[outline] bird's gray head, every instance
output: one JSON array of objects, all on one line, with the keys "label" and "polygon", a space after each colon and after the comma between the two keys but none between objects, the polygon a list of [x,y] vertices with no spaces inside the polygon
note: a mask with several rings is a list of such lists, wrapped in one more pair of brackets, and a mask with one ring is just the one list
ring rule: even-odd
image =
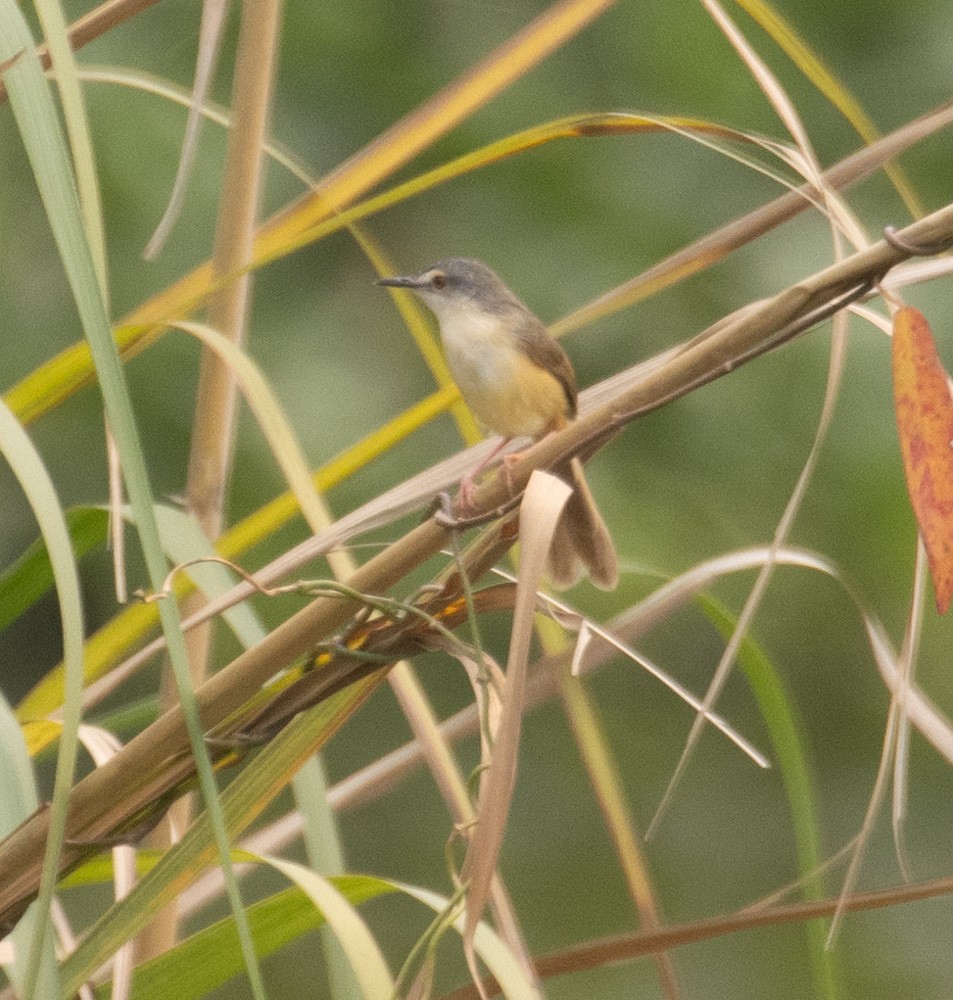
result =
[{"label": "bird's gray head", "polygon": [[477,260],[468,258],[450,258],[437,262],[418,275],[381,278],[377,283],[386,286],[406,288],[415,291],[439,318],[451,312],[474,311],[490,315],[505,314],[515,309],[526,309],[489,266]]}]

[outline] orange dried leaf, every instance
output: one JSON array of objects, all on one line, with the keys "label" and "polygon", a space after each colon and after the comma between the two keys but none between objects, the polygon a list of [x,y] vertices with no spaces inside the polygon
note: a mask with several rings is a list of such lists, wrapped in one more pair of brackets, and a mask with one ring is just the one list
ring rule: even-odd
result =
[{"label": "orange dried leaf", "polygon": [[897,312],[894,319],[893,348],[894,400],[907,487],[927,552],[938,610],[943,615],[953,599],[953,403],[947,375],[941,363],[930,327],[922,313],[915,308],[905,307]]}]

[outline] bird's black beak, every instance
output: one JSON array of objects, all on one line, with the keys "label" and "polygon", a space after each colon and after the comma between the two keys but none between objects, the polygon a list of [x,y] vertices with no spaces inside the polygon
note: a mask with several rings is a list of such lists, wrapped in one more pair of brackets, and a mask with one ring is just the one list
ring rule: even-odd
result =
[{"label": "bird's black beak", "polygon": [[377,279],[376,284],[382,286],[414,289],[420,286],[419,280],[413,276],[395,276],[393,277],[384,277]]}]

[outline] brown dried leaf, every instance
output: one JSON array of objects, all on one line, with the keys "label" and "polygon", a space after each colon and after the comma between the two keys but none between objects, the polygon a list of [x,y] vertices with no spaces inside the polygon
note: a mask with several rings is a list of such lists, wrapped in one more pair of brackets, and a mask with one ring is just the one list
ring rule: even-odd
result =
[{"label": "brown dried leaf", "polygon": [[907,488],[927,551],[938,611],[942,614],[948,610],[953,594],[953,403],[947,374],[941,363],[929,324],[921,312],[913,307],[904,307],[894,317],[893,356],[894,400]]},{"label": "brown dried leaf", "polygon": [[463,867],[463,876],[468,885],[464,949],[474,982],[480,982],[473,945],[474,935],[485,905],[501,848],[516,777],[516,762],[523,710],[528,662],[536,603],[536,595],[545,567],[551,542],[561,513],[572,491],[561,479],[539,470],[532,472],[520,509],[521,558],[500,723],[490,766],[480,790],[478,819]]}]

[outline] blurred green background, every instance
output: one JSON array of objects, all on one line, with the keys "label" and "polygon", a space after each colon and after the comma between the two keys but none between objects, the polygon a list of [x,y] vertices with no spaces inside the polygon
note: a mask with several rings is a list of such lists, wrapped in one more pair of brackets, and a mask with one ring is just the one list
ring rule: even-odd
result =
[{"label": "blurred green background", "polygon": [[[460,179],[372,220],[368,226],[405,272],[456,253],[486,258],[545,321],[553,320],[779,192],[770,180],[680,137],[652,136],[558,142]],[[727,550],[769,540],[809,449],[824,392],[830,333],[826,327],[633,425],[592,464],[591,482],[631,574],[613,596],[580,585],[571,598],[602,619],[652,587],[640,567],[672,574]],[[272,133],[318,175],[328,171],[522,27],[544,4],[353,1],[344,6],[286,3]],[[319,465],[433,389],[425,367],[357,245],[343,233],[257,274],[249,349],[273,383],[313,464]],[[774,112],[699,4],[621,4],[402,172],[404,177],[523,128],[578,111],[630,110],[695,116],[785,139]],[[825,854],[836,852],[860,827],[876,771],[888,702],[854,609],[837,585],[815,574],[781,569],[754,629],[792,696],[812,758]],[[899,644],[909,602],[915,531],[902,480],[891,401],[889,342],[854,319],[845,379],[831,435],[791,540],[834,558]],[[636,920],[562,714],[550,705],[529,717],[519,781],[502,867],[533,951],[635,928]],[[666,919],[677,921],[733,910],[797,877],[791,823],[777,768],[762,772],[709,732],[648,855]],[[164,208],[176,166],[185,112],[153,96],[97,84],[86,90],[106,215],[113,313],[117,318],[210,254],[224,151],[222,130],[206,124],[183,216],[158,262],[146,264],[140,254]],[[786,3],[781,9],[886,132],[948,99],[953,16],[945,0],[905,4],[878,0],[864,5]],[[712,269],[645,303],[574,334],[565,342],[583,386],[688,338],[725,313],[786,286],[832,260],[829,230],[814,216],[796,220]],[[0,324],[5,388],[82,335],[8,107],[0,108]],[[945,995],[953,978],[953,903],[944,899],[846,918],[835,955],[845,998],[932,998]],[[629,664],[617,662],[591,682],[638,821],[644,830],[665,787],[692,719],[687,708]],[[451,824],[430,781],[421,773],[379,802],[341,818],[349,868],[448,890],[442,850]],[[813,996],[803,927],[731,936],[673,952],[686,998]],[[184,483],[199,350],[190,338],[174,331],[127,367],[157,495],[178,495]],[[183,0],[164,0],[80,53],[80,61],[130,67],[190,85],[200,8]],[[100,398],[88,389],[30,428],[66,504],[106,501]],[[931,749],[914,738],[906,848],[916,879],[949,873],[952,775]],[[730,11],[789,90],[824,165],[858,147],[854,133],[739,9]],[[446,416],[329,495],[333,510],[342,513],[457,448],[455,427]],[[0,637],[4,692],[14,702],[60,658],[57,611],[50,598]],[[639,646],[698,693],[704,691],[722,644],[697,613],[682,613]],[[408,738],[407,727],[384,689],[329,746],[326,765],[336,779]],[[274,462],[246,413],[242,419],[229,517],[240,518],[283,489]],[[550,984],[553,998],[661,995],[650,962],[640,962]],[[953,157],[948,132],[926,142],[902,161],[928,210],[946,204],[953,193]],[[953,712],[949,674],[950,624],[937,619],[930,603],[917,675],[933,699]],[[386,899],[367,909],[395,967],[427,920],[405,901]],[[311,937],[265,966],[276,995],[313,996],[317,946]],[[2,468],[0,558],[6,565],[35,538],[36,529],[11,476]],[[871,237],[908,217],[900,201],[880,176],[849,193]],[[92,630],[116,612],[106,555],[98,552],[83,562],[88,627]],[[464,705],[470,694],[456,664],[435,657],[420,664],[424,681],[443,713]],[[719,710],[765,750],[766,730],[740,673],[728,685]],[[865,888],[900,882],[886,814],[879,821],[860,880]],[[907,296],[928,313],[949,367],[950,285],[941,282]],[[268,172],[265,215],[294,198],[301,186],[272,164]],[[227,103],[238,11],[233,12],[213,92]],[[443,945],[438,987],[464,981],[463,965],[451,944]],[[754,577],[720,583],[716,594],[737,612]],[[256,566],[305,534],[300,523],[254,554]],[[506,620],[488,637],[495,653],[505,653]],[[264,603],[262,617],[276,622],[284,609]],[[475,764],[475,745],[463,745],[462,760]],[[241,983],[220,995],[245,997]],[[88,6],[70,2],[71,19]]]}]

